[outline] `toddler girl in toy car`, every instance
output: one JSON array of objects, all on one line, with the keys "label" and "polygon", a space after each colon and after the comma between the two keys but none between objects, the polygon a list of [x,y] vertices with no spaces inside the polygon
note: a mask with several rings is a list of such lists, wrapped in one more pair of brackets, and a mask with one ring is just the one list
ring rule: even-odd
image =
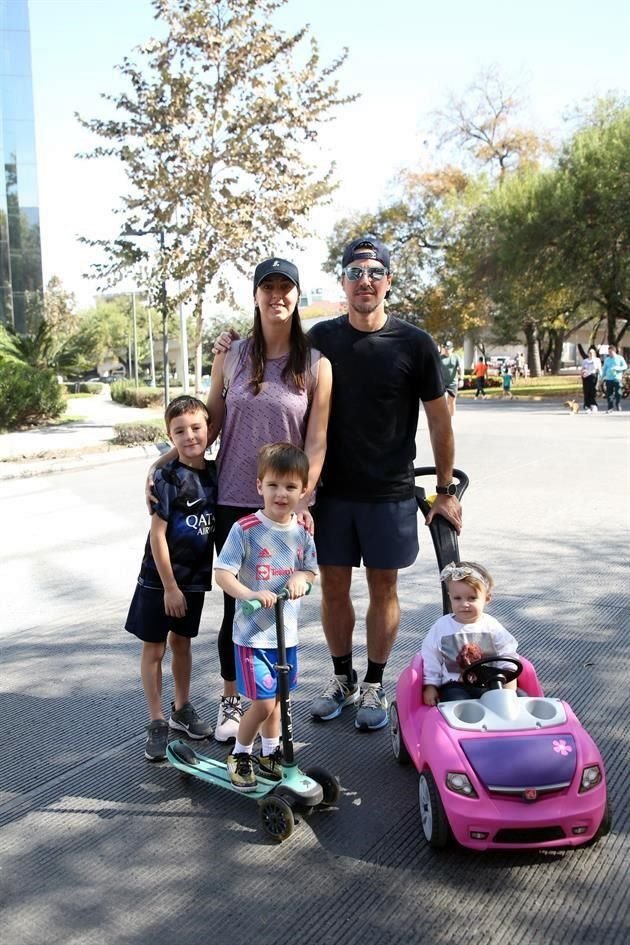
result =
[{"label": "toddler girl in toy car", "polygon": [[[424,677],[423,702],[433,707],[437,702],[479,698],[484,690],[480,687],[463,682],[461,673],[476,660],[516,656],[517,640],[493,617],[484,613],[485,605],[491,601],[494,582],[488,571],[476,562],[452,562],[441,571],[440,580],[446,583],[452,611],[435,622],[429,631],[421,647]],[[516,688],[516,681],[505,683],[505,688]]]}]

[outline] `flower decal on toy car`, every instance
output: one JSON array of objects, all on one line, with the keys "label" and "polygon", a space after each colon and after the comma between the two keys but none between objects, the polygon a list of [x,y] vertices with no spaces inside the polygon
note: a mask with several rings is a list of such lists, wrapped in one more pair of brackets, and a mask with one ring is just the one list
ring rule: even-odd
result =
[{"label": "flower decal on toy car", "polygon": [[564,757],[571,753],[573,750],[572,746],[568,744],[564,739],[553,740],[553,751],[560,754]]}]

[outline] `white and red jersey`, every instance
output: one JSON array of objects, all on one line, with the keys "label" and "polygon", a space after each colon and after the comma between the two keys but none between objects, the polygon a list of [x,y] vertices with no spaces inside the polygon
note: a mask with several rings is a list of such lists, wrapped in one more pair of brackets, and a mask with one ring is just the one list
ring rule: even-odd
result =
[{"label": "white and red jersey", "polygon": [[[293,515],[289,524],[283,525],[272,521],[261,510],[242,518],[233,525],[214,566],[238,576],[241,582],[253,591],[269,590],[276,592],[282,590],[293,573],[297,571],[318,571],[314,539]],[[264,608],[249,616],[244,615],[237,600],[233,629],[233,642],[244,647],[274,648],[276,644],[275,615],[273,608]],[[284,608],[285,643],[287,647],[297,645],[297,622],[300,600],[286,600]]]}]

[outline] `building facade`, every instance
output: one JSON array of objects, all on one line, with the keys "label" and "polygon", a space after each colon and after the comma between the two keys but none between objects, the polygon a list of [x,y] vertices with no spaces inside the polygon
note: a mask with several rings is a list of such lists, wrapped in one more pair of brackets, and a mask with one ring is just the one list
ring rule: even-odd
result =
[{"label": "building facade", "polygon": [[27,325],[26,293],[42,291],[43,287],[32,86],[28,0],[0,0],[0,155],[3,163],[0,184],[0,322],[23,334],[34,326]]}]

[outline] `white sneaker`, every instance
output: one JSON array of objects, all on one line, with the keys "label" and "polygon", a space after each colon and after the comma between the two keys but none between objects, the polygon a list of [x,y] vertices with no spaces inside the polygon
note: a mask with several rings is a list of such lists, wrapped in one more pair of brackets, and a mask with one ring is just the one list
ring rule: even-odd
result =
[{"label": "white sneaker", "polygon": [[239,695],[228,697],[222,696],[220,703],[217,721],[214,734],[215,740],[222,743],[235,740],[237,736],[239,725],[244,712]]}]

